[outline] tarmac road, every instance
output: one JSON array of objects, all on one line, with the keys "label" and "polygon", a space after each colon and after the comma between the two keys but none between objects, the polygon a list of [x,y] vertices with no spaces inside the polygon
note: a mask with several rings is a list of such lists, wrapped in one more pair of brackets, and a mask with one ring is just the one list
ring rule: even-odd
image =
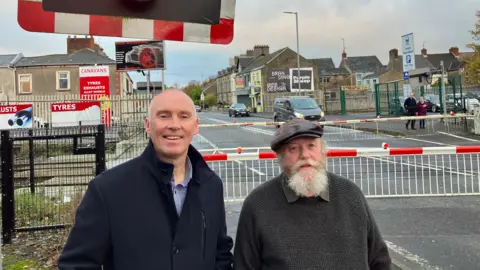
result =
[{"label": "tarmac road", "polygon": [[[480,268],[480,207],[480,196],[457,196],[451,197],[368,198],[368,200],[381,231],[388,244],[396,264],[402,269],[449,269],[468,270]],[[366,195],[423,193],[462,192],[469,191],[479,193],[480,179],[479,175],[480,159],[478,155],[451,156],[441,155],[427,157],[365,158],[346,158],[329,161],[329,170],[347,177],[359,185]],[[356,131],[333,127],[325,127],[325,138],[330,148],[380,147],[384,141],[391,147],[416,147],[458,145],[480,145],[480,141],[472,136],[461,136],[454,134],[433,133],[418,137],[398,138],[361,131]],[[240,199],[259,184],[270,179],[280,171],[274,161],[231,161],[233,162],[212,163],[212,168],[225,180],[225,194],[227,198]],[[276,127],[256,127],[228,127],[202,128],[194,140],[194,145],[200,149],[248,147],[268,147]],[[234,118],[222,113],[200,112],[200,124],[232,123]],[[227,202],[229,232],[234,236],[236,223],[241,206],[241,202]],[[266,118],[247,117],[235,118],[237,122],[266,122]]]}]

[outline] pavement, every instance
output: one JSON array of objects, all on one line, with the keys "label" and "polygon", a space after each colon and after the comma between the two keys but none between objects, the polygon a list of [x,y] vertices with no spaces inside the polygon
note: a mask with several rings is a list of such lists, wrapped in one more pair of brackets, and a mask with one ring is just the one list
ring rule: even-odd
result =
[{"label": "pavement", "polygon": [[[369,198],[368,201],[380,229],[389,247],[397,269],[480,269],[480,227],[477,223],[480,219],[480,196],[424,197],[403,198]],[[361,189],[370,190],[375,194],[383,194],[387,186],[405,193],[432,188],[424,179],[445,179],[436,192],[453,188],[449,191],[470,188],[475,192],[479,192],[479,176],[480,160],[478,155],[467,155],[463,158],[449,160],[443,156],[430,156],[430,158],[404,157],[409,160],[345,159],[340,164],[332,165],[331,169],[342,174],[349,172],[348,177],[359,181],[360,186],[374,178],[375,183]],[[325,138],[330,148],[380,147],[383,142],[387,142],[391,147],[414,147],[460,145],[480,145],[480,141],[474,136],[430,130],[421,136],[410,136],[399,138],[383,134],[378,134],[357,130],[348,130],[337,127],[325,127]],[[218,127],[200,128],[200,134],[195,136],[193,144],[206,153],[211,148],[262,147],[261,151],[269,151],[268,146],[276,127]],[[226,186],[226,192],[231,196],[241,196],[260,183],[269,179],[279,172],[275,165],[258,161],[239,162],[235,163],[212,164],[212,168],[218,172],[221,178],[230,183],[236,178],[236,186]],[[199,112],[200,124],[232,123],[234,119],[225,114],[210,112]],[[235,236],[236,224],[241,206],[240,202],[227,202],[228,229],[231,236]],[[237,122],[264,122],[265,118],[253,116],[244,118],[235,118]],[[366,114],[360,114],[355,117],[365,118]]]}]

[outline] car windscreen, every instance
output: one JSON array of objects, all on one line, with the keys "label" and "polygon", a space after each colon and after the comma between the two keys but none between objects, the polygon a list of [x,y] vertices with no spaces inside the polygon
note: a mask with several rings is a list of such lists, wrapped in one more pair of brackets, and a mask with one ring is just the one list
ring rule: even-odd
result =
[{"label": "car windscreen", "polygon": [[238,109],[243,109],[247,107],[243,104],[237,104],[233,106]]},{"label": "car windscreen", "polygon": [[312,99],[291,99],[290,102],[294,108],[299,109],[313,109],[318,108],[318,106],[314,100]]}]

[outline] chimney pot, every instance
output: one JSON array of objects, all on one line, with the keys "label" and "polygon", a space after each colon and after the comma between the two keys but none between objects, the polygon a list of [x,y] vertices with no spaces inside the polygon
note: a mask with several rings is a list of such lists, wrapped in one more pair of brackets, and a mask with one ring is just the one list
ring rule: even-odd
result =
[{"label": "chimney pot", "polygon": [[449,49],[449,53],[453,54],[455,57],[459,57],[460,56],[459,49],[458,47],[452,47]]}]

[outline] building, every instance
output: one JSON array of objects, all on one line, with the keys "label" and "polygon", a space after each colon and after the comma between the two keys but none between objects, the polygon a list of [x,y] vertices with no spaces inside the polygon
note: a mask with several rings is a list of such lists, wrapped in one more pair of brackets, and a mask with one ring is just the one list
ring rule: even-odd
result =
[{"label": "building", "polygon": [[380,61],[377,56],[347,56],[347,52],[346,54],[345,50],[342,54],[342,59],[340,63],[339,68],[344,68],[350,73],[351,77],[351,81],[350,85],[355,86],[362,86],[362,82],[363,78],[369,75],[385,70],[384,65]]},{"label": "building", "polygon": [[[440,63],[443,61],[446,73],[453,75],[460,74],[462,73],[465,62],[460,59],[460,54],[457,47],[451,47],[447,53],[428,54],[427,49],[423,48],[420,54],[415,54],[415,69],[409,71],[409,83],[413,90],[422,86],[426,86],[436,82],[440,78],[441,74],[432,74],[432,82],[426,80],[426,77],[430,74],[434,73],[440,69]],[[379,76],[380,82],[383,83],[393,81],[401,81],[401,85],[403,85],[404,74],[403,73],[403,56],[398,54],[398,49],[391,49],[389,52],[389,62],[387,66],[387,71]]]},{"label": "building", "polygon": [[90,49],[85,49],[69,54],[59,54],[29,57],[22,57],[15,65],[17,84],[16,95],[53,95],[76,94],[80,94],[79,71],[79,66],[101,65],[105,65],[109,66],[110,74],[110,79],[111,95],[115,93],[111,90],[116,84],[116,66],[115,61]]},{"label": "building", "polygon": [[[273,102],[276,96],[284,94],[291,95],[290,86],[290,77],[289,69],[297,69],[297,53],[287,47],[283,48],[269,54],[269,46],[254,46],[254,60],[248,64],[246,68],[236,74],[236,89],[238,102],[244,103],[258,112],[269,112],[273,111]],[[313,81],[313,91],[308,93],[314,95],[318,88],[318,70],[314,63],[301,56],[300,57],[300,68],[310,68],[313,72],[309,79]],[[286,85],[281,90],[277,89],[269,89],[268,85],[279,84]],[[323,95],[319,95],[318,103],[323,104]],[[274,77],[280,73],[286,74],[282,78]]]},{"label": "building", "polygon": [[15,93],[16,78],[15,69],[15,65],[23,56],[23,54],[19,53],[20,54],[0,55],[0,100],[6,100],[7,98]]},{"label": "building", "polygon": [[334,63],[332,58],[318,58],[314,59],[309,59],[314,63],[318,70],[319,84],[319,89],[340,89],[341,86],[350,85],[351,81],[350,73],[346,69],[341,67],[337,68]]},{"label": "building", "polygon": [[232,64],[231,66],[225,69],[218,72],[217,81],[216,79],[217,87],[217,96],[216,98],[218,103],[225,104],[230,104],[237,103],[237,98],[235,88],[235,68]]}]

